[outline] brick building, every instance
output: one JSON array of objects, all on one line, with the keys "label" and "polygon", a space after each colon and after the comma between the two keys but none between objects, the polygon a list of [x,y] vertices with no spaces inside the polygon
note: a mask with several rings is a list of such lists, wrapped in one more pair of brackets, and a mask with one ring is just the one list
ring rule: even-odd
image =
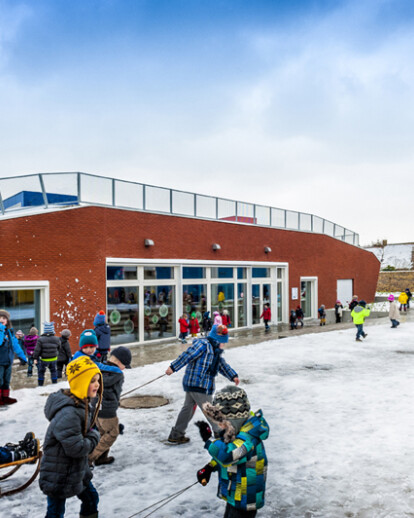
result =
[{"label": "brick building", "polygon": [[[148,342],[178,335],[177,320],[183,312],[195,312],[200,320],[205,311],[228,310],[234,329],[259,325],[263,305],[269,301],[272,311],[272,323],[287,322],[289,310],[301,304],[307,317],[316,317],[319,304],[332,308],[338,297],[345,303],[355,293],[369,301],[374,299],[380,264],[374,254],[358,247],[358,236],[345,228],[312,215],[250,204],[78,173],[56,173],[0,180],[0,222],[2,246],[0,264],[0,306],[11,311],[14,327],[27,332],[33,323],[41,329],[43,320],[54,320],[58,332],[66,325],[72,330],[75,342],[83,328],[91,327],[96,311],[105,310],[112,328],[112,343]],[[23,199],[42,200],[27,206],[22,203]],[[40,193],[40,196],[16,196],[23,192]],[[18,205],[6,202],[11,199],[20,199]],[[66,193],[68,198],[56,197],[57,193]]]}]

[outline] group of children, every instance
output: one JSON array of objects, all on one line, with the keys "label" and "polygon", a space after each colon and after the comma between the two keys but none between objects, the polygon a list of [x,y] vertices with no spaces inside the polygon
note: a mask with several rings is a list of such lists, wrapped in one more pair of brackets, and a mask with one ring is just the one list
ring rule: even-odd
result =
[{"label": "group of children", "polygon": [[[178,320],[180,331],[178,339],[184,344],[187,343],[186,339],[189,334],[192,338],[196,338],[201,330],[199,321],[194,310],[189,317],[187,313],[184,313]],[[201,325],[204,336],[207,336],[213,325],[223,324],[227,327],[231,327],[231,319],[228,310],[224,309],[221,313],[216,310],[213,314],[214,322],[210,316],[210,310],[204,313]]]}]

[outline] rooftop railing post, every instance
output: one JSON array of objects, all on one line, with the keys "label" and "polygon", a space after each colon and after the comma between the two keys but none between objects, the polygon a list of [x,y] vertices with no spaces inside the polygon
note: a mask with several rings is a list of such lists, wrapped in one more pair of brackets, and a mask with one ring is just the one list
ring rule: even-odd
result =
[{"label": "rooftop railing post", "polygon": [[311,232],[314,232],[314,216],[315,215],[311,214]]},{"label": "rooftop railing post", "polygon": [[143,199],[142,197],[143,209],[145,212],[146,208],[146,184],[143,184],[143,189],[142,193]]},{"label": "rooftop railing post", "polygon": [[322,233],[325,234],[325,219],[323,219],[322,222]]},{"label": "rooftop railing post", "polygon": [[2,213],[3,216],[5,214],[5,210],[3,201],[2,196],[0,191],[0,209]]},{"label": "rooftop railing post", "polygon": [[170,191],[170,212],[172,215],[173,211],[173,191],[172,189],[168,190]]},{"label": "rooftop railing post", "polygon": [[272,226],[272,209],[271,207],[267,207],[269,208],[269,226]]},{"label": "rooftop railing post", "polygon": [[254,204],[253,207],[253,220],[254,224],[256,224],[257,226],[256,211],[256,204]]},{"label": "rooftop railing post", "polygon": [[80,205],[81,201],[81,174],[79,171],[77,174],[77,186],[78,202]]},{"label": "rooftop railing post", "polygon": [[44,185],[42,174],[39,174],[39,179],[42,192],[43,200],[46,210],[48,207],[48,203],[47,196]]},{"label": "rooftop railing post", "polygon": [[197,215],[197,197],[196,193],[193,194],[194,200],[194,217],[198,216]]},{"label": "rooftop railing post", "polygon": [[287,212],[288,211],[284,210],[284,227],[282,227],[286,229],[287,227]]},{"label": "rooftop railing post", "polygon": [[216,218],[214,219],[218,220],[219,219],[218,214],[219,216],[219,212],[218,201],[219,201],[217,197],[216,198]]},{"label": "rooftop railing post", "polygon": [[112,179],[112,206],[116,207],[115,206],[116,204],[115,195],[115,179]]},{"label": "rooftop railing post", "polygon": [[238,222],[239,212],[239,203],[240,202],[236,201],[235,206],[235,221]]}]

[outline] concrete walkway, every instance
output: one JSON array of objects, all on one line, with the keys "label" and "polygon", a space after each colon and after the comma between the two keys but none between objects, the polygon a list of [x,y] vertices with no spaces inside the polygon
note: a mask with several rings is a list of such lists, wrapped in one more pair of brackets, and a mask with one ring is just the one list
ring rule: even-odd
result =
[{"label": "concrete walkway", "polygon": [[[254,344],[270,340],[281,339],[291,336],[313,333],[326,333],[332,331],[344,329],[355,329],[354,323],[348,322],[338,324],[332,323],[321,327],[318,320],[314,319],[306,321],[304,327],[296,330],[290,330],[290,326],[286,324],[280,324],[276,326],[272,326],[270,331],[266,333],[263,326],[251,329],[243,330],[235,330],[230,332],[230,339],[226,349]],[[187,345],[179,343],[177,339],[173,339],[167,342],[150,342],[134,346],[131,346],[132,358],[132,366],[135,367],[165,361],[166,363],[174,359],[190,345],[191,342],[189,338]],[[16,360],[13,370],[11,387],[14,389],[33,387],[37,386],[37,369],[34,367],[32,378],[26,378],[27,367],[20,366]],[[366,328],[367,327],[389,323],[388,313],[384,313],[385,316],[377,318],[368,318],[365,323]],[[405,314],[402,312],[400,321],[402,325],[408,321],[414,321],[414,307]],[[50,375],[47,370],[45,384],[50,383]]]}]

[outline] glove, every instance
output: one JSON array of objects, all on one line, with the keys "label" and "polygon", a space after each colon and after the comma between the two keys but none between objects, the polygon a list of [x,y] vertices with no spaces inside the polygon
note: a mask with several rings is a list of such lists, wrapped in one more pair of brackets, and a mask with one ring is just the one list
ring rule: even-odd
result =
[{"label": "glove", "polygon": [[125,428],[123,424],[121,423],[119,423],[119,434],[122,435],[124,431],[124,427]]},{"label": "glove", "polygon": [[203,468],[197,471],[197,479],[200,484],[204,486],[206,486],[210,480],[211,474],[212,473],[214,469],[213,468],[210,464],[206,464]]},{"label": "glove", "polygon": [[212,434],[212,433],[211,429],[207,422],[203,421],[198,421],[194,424],[199,428],[200,435],[203,441],[205,442],[211,438]]}]

